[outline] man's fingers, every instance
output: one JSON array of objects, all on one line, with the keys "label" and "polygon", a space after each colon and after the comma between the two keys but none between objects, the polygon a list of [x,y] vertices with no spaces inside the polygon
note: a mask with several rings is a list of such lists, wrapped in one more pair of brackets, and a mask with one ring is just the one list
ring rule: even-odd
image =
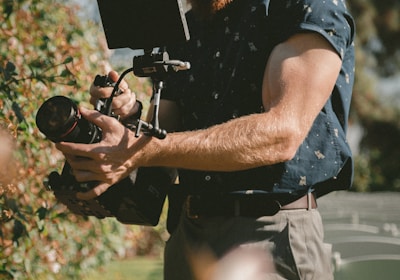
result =
[{"label": "man's fingers", "polygon": [[119,80],[119,75],[115,70],[114,72],[113,70],[109,72],[108,75],[109,79],[114,82],[117,82],[118,78]]},{"label": "man's fingers", "polygon": [[[74,175],[79,176],[79,180],[82,181],[89,181],[94,179],[92,177],[88,178],[89,174],[85,174],[89,171],[91,175],[92,174],[102,174],[105,172],[110,172],[111,170],[111,166],[106,164],[102,165],[93,164],[94,160],[86,157],[76,157],[78,156],[65,155],[66,158],[75,172],[74,171]],[[98,158],[104,160],[106,159],[106,157],[102,155],[97,157]],[[80,172],[85,172],[86,173],[77,173]],[[93,175],[91,176],[95,176],[97,175]]]},{"label": "man's fingers", "polygon": [[129,88],[127,91],[126,91],[122,94],[114,98],[112,106],[113,110],[114,113],[121,116],[123,119],[127,117],[128,117],[136,112],[135,109],[136,97],[134,93],[130,92]]},{"label": "man's fingers", "polygon": [[[119,75],[116,71],[110,71],[108,74],[109,79],[113,81],[113,82],[117,82],[120,76]],[[126,81],[124,80],[123,79],[119,85],[119,87],[121,90],[125,90],[128,89],[128,85]]]},{"label": "man's fingers", "polygon": [[112,88],[110,87],[103,87],[95,86],[92,82],[92,84],[90,87],[90,93],[91,97],[95,99],[106,98],[110,97],[112,90]]},{"label": "man's fingers", "polygon": [[58,142],[60,143],[56,143],[56,148],[61,151],[64,155],[68,155],[69,154],[79,157],[93,158],[97,158],[96,154],[93,153],[93,156],[91,152],[92,148],[91,145],[78,143],[64,142]]},{"label": "man's fingers", "polygon": [[112,128],[120,123],[116,120],[116,119],[103,114],[95,110],[90,110],[83,107],[80,107],[79,109],[82,115],[85,119],[103,129],[103,130],[107,128]]},{"label": "man's fingers", "polygon": [[[92,83],[90,87],[90,94],[92,99],[90,100],[91,104],[95,104],[96,100],[102,98],[109,98],[112,92],[112,87],[104,87],[98,86],[93,83]],[[117,82],[119,78],[119,74],[114,71],[112,71],[108,73],[108,78],[113,82]],[[120,84],[119,87],[122,91],[126,91],[129,88],[127,83],[123,80]]]},{"label": "man's fingers", "polygon": [[81,200],[87,200],[95,198],[99,196],[105,192],[111,185],[107,183],[101,183],[92,189],[86,192],[78,192],[76,195],[77,198]]}]

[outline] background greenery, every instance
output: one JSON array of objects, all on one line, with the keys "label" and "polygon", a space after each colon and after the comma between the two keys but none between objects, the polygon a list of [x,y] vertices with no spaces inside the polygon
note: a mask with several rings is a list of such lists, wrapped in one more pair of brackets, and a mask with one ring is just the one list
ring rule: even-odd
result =
[{"label": "background greenery", "polygon": [[[84,104],[88,99],[88,88],[95,74],[107,72],[109,55],[102,31],[94,22],[81,20],[78,16],[77,7],[60,0],[0,0],[0,130],[0,144],[6,143],[5,139],[11,138],[15,148],[14,159],[0,167],[0,279],[51,279],[78,278],[91,269],[97,268],[113,258],[126,258],[139,255],[149,255],[160,256],[161,248],[167,236],[163,218],[157,228],[121,225],[113,219],[100,220],[72,215],[43,188],[43,181],[51,170],[61,168],[64,159],[38,131],[34,122],[36,111],[45,99],[55,95],[66,95]],[[361,127],[362,135],[356,158],[356,172],[353,191],[400,191],[399,165],[400,151],[398,145],[400,133],[399,114],[400,110],[398,94],[383,97],[379,85],[381,80],[400,75],[400,3],[396,0],[349,0],[348,4],[357,22],[357,71],[351,119],[352,125]],[[147,81],[131,77],[129,81],[141,100],[147,100],[150,90]]]}]

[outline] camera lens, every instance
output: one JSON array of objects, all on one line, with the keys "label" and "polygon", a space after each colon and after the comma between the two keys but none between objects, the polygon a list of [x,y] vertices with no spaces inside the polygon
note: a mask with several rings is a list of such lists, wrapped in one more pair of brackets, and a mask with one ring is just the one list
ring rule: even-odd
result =
[{"label": "camera lens", "polygon": [[39,109],[36,118],[36,123],[40,131],[50,140],[54,142],[67,141],[65,142],[84,143],[88,144],[101,141],[101,130],[96,126],[81,117],[76,104],[68,98],[63,96],[55,96],[45,101]]}]

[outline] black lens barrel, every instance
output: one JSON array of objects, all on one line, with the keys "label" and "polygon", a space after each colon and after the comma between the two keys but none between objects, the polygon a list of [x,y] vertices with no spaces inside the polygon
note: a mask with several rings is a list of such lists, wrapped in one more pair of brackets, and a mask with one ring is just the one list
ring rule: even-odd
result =
[{"label": "black lens barrel", "polygon": [[36,123],[40,131],[50,140],[56,143],[61,141],[88,144],[98,142],[101,140],[101,129],[86,120],[87,119],[82,118],[76,104],[69,98],[62,96],[55,96],[45,101],[39,109],[36,116]]}]

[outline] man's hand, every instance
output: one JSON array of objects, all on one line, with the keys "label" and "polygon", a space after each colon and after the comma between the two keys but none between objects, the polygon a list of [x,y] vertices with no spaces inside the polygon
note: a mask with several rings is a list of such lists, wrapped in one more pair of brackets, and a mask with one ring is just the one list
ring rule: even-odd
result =
[{"label": "man's hand", "polygon": [[[136,94],[130,90],[126,81],[123,79],[119,86],[119,87],[122,92],[121,94],[113,98],[112,106],[112,110],[115,115],[119,115],[122,120],[126,119],[131,116],[137,114],[139,107],[136,101]],[[100,87],[93,84],[90,87],[90,103],[95,105],[98,100],[110,97],[113,87]],[[116,82],[119,78],[118,72],[113,71],[109,71],[108,77],[111,81]]]},{"label": "man's hand", "polygon": [[102,182],[98,186],[86,193],[79,194],[78,198],[85,199],[89,199],[97,196],[103,193],[112,185],[129,175],[134,169],[138,167],[136,160],[140,150],[149,142],[150,138],[145,136],[135,137],[134,133],[125,127],[114,118],[102,114],[96,111],[80,108],[83,117],[89,121],[102,129],[102,142],[90,144],[85,144],[65,142],[57,143],[56,147],[64,154],[72,169],[75,177],[79,182],[94,181]]}]

